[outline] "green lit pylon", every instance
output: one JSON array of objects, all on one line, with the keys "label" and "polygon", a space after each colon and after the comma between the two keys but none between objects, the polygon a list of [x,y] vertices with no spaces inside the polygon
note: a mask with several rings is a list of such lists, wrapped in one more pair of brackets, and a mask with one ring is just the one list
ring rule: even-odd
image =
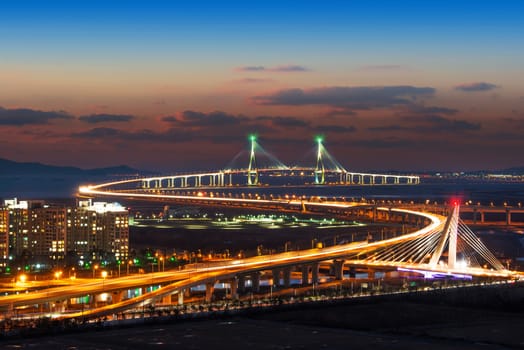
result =
[{"label": "green lit pylon", "polygon": [[323,146],[322,144],[323,138],[319,136],[317,138],[316,136],[317,146],[317,157],[315,170],[314,175],[315,173],[315,184],[325,184],[325,168],[322,156],[323,151],[322,153]]},{"label": "green lit pylon", "polygon": [[256,162],[255,152],[256,140],[256,136],[251,134],[249,138],[251,142],[251,149],[249,162],[248,173],[248,185],[258,185],[258,170]]}]

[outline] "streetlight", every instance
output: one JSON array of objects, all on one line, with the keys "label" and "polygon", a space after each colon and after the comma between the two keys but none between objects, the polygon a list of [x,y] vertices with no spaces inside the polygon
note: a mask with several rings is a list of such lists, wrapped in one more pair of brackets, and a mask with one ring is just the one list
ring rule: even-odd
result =
[{"label": "streetlight", "polygon": [[[164,272],[165,271],[164,258],[163,256],[160,256],[159,259],[162,265],[162,272]],[[159,271],[160,269],[160,264],[159,266]]]},{"label": "streetlight", "polygon": [[92,274],[93,272],[93,278],[95,278],[95,272],[98,268],[99,267],[98,264],[94,264],[96,265],[93,265]]},{"label": "streetlight", "polygon": [[101,272],[101,276],[103,279],[103,283],[102,290],[104,290],[105,280],[106,279],[108,274],[107,275],[107,270],[106,272],[105,270]]},{"label": "streetlight", "polygon": [[130,265],[134,264],[133,263],[132,259],[131,261],[130,259],[127,264],[127,275],[129,275],[129,269]]}]

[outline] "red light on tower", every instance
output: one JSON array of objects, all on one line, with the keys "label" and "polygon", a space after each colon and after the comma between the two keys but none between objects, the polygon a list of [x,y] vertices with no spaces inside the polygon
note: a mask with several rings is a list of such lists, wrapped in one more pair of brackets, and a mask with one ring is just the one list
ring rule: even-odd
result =
[{"label": "red light on tower", "polygon": [[451,201],[450,201],[453,206],[458,206],[462,203],[461,202],[460,198],[452,198]]}]

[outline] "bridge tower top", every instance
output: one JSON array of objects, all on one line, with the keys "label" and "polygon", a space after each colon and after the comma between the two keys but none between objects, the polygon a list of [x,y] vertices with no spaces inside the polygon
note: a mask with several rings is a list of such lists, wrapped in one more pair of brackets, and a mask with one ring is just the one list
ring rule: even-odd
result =
[{"label": "bridge tower top", "polygon": [[256,135],[251,134],[249,137],[251,144],[250,156],[248,170],[248,185],[257,185],[258,183],[258,170],[257,166],[255,153],[256,145]]},{"label": "bridge tower top", "polygon": [[442,231],[442,235],[435,251],[432,256],[429,264],[433,267],[436,267],[442,255],[447,243],[448,249],[448,267],[454,268],[456,263],[457,243],[457,239],[459,216],[459,209],[460,207],[458,203],[455,203],[451,212],[447,219],[443,230]]},{"label": "bridge tower top", "polygon": [[323,155],[323,139],[320,135],[316,137],[317,146],[317,150],[316,165],[314,175],[315,173],[315,184],[325,184],[325,167],[322,155]]}]

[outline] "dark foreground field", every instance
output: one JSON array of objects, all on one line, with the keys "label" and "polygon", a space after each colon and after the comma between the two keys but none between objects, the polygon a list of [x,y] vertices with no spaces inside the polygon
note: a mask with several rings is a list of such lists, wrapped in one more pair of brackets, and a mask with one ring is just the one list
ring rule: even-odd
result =
[{"label": "dark foreground field", "polygon": [[195,349],[363,349],[503,349],[524,347],[524,318],[522,312],[492,310],[483,308],[452,307],[444,305],[406,301],[396,302],[384,302],[334,306],[258,314],[252,317],[240,317],[146,325],[123,329],[106,330],[0,342],[0,347],[7,349]]}]

